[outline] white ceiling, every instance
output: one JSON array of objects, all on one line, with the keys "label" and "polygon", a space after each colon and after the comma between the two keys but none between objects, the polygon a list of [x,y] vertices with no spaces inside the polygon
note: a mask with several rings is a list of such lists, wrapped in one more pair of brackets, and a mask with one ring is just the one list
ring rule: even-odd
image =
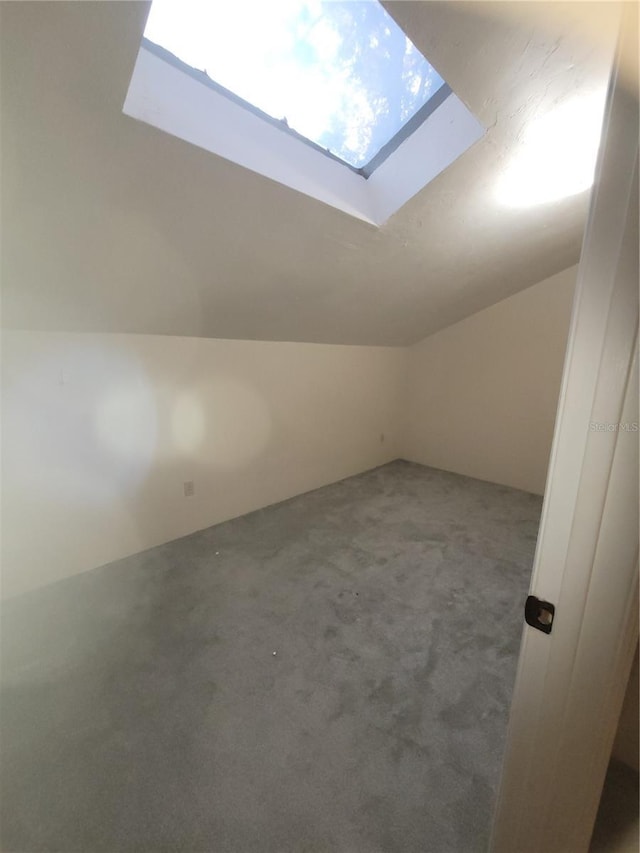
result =
[{"label": "white ceiling", "polygon": [[[527,122],[570,98],[606,87],[614,16],[611,3],[463,3],[449,2],[391,2],[389,11],[467,105],[489,129],[487,135],[379,229],[121,114],[148,7],[146,3],[114,2],[1,3],[3,315],[7,327],[93,331],[105,331],[360,344],[401,345],[415,341],[577,262],[587,206],[587,193],[537,208],[512,210],[495,201],[495,184],[515,153]],[[597,44],[586,33],[604,36]]]}]

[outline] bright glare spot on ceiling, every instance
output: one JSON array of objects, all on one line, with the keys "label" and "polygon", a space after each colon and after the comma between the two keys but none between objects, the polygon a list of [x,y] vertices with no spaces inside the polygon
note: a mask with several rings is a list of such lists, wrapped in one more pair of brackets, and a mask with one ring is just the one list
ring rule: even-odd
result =
[{"label": "bright glare spot on ceiling", "polygon": [[593,183],[597,154],[600,142],[605,93],[597,92],[571,101],[558,107],[544,116],[532,122],[526,131],[521,149],[500,179],[496,193],[499,202],[510,207],[526,207],[549,203],[578,194],[589,188]]},{"label": "bright glare spot on ceiling", "polygon": [[289,0],[213,3],[209,0],[153,0],[144,34],[147,39],[163,47],[191,67],[205,72],[212,80],[356,168],[364,166],[442,86],[444,82],[377,0]]}]

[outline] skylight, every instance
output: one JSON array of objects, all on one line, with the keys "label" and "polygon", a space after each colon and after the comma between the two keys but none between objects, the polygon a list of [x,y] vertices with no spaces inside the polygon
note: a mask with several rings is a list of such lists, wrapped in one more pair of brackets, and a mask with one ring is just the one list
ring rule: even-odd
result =
[{"label": "skylight", "polygon": [[145,31],[145,38],[166,50],[193,69],[204,72],[209,79],[351,167],[366,174],[404,137],[403,128],[422,111],[437,92],[449,88],[377,0],[277,0],[273,2],[211,2],[207,0],[153,0]]},{"label": "skylight", "polygon": [[[373,225],[380,226],[482,137],[486,129],[425,59],[376,0],[154,0],[123,105],[124,114],[225,160]],[[211,181],[210,190],[216,192],[216,180]]]}]

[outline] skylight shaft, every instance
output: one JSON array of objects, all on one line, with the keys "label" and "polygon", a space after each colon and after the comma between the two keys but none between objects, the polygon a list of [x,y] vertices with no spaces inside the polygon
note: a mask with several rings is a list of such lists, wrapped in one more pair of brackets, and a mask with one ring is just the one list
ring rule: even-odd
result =
[{"label": "skylight shaft", "polygon": [[219,3],[208,0],[153,0],[144,36],[248,102],[357,169],[365,166],[445,83],[376,0],[278,0],[274,3]]}]

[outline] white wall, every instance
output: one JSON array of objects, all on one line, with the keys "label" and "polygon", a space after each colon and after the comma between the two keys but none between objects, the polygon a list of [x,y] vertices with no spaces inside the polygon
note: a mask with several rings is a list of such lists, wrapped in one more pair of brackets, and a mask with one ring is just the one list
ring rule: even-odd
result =
[{"label": "white wall", "polygon": [[577,267],[572,267],[435,334],[409,349],[404,455],[409,460],[536,493],[543,494],[561,379]]},{"label": "white wall", "polygon": [[[575,266],[472,316],[407,349],[205,339],[141,335],[92,335],[6,331],[3,336],[2,595],[11,596],[377,466],[398,457],[539,493],[543,492],[576,273]],[[183,482],[194,480],[195,496],[184,498]]]},{"label": "white wall", "polygon": [[[137,335],[95,335],[7,332],[3,336],[3,597],[11,596],[371,468],[400,456],[399,420],[405,351],[391,348],[219,340]],[[184,498],[183,482],[195,482],[195,496]]]}]

